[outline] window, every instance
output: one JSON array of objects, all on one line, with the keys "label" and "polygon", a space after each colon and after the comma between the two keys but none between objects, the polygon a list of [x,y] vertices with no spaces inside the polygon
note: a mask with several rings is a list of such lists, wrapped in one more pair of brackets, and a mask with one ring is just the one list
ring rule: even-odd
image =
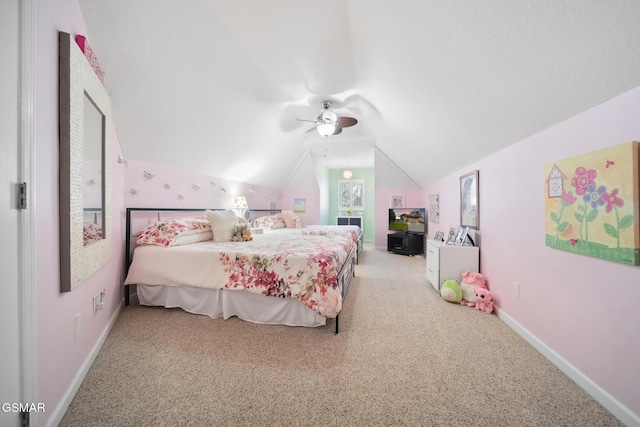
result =
[{"label": "window", "polygon": [[361,211],[365,209],[364,200],[364,180],[342,180],[338,182],[338,210],[344,210],[351,209],[355,211]]}]

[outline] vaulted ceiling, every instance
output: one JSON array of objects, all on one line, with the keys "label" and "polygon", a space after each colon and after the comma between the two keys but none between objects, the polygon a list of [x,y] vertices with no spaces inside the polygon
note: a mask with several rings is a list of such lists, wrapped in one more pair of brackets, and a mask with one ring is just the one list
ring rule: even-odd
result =
[{"label": "vaulted ceiling", "polygon": [[[485,1],[443,0],[282,0],[274,1],[242,0],[79,0],[90,42],[103,67],[119,140],[126,157],[170,165],[224,178],[276,188],[286,188],[293,169],[312,153],[330,168],[374,166],[374,150],[382,154],[421,186],[635,87],[640,86],[640,4],[637,0],[561,1],[489,0]],[[326,139],[308,130],[314,125],[296,119],[316,120],[323,100],[332,100],[335,113],[355,117],[360,123]]]}]

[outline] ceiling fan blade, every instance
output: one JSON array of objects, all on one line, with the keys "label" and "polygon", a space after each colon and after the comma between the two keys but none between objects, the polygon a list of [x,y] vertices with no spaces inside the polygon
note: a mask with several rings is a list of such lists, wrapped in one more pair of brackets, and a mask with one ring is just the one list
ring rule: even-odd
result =
[{"label": "ceiling fan blade", "polygon": [[333,135],[337,135],[341,133],[342,133],[342,127],[338,125],[336,125],[335,130],[333,134]]},{"label": "ceiling fan blade", "polygon": [[358,123],[358,120],[352,117],[338,117],[338,122],[342,128],[353,126]]},{"label": "ceiling fan blade", "polygon": [[314,120],[299,119],[295,119],[298,121],[309,122],[315,123],[318,121]]},{"label": "ceiling fan blade", "polygon": [[314,131],[318,128],[314,127],[312,128],[311,128],[306,131],[305,132],[305,133],[309,133]]}]

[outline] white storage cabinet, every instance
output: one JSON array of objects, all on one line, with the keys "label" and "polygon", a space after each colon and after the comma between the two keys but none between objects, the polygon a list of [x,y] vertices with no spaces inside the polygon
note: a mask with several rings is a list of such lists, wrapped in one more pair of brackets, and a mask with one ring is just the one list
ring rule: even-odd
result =
[{"label": "white storage cabinet", "polygon": [[427,240],[426,261],[426,270],[427,280],[439,294],[442,281],[450,279],[461,281],[461,272],[466,271],[479,272],[479,247],[471,246],[467,246],[447,245],[443,242],[434,240]]}]

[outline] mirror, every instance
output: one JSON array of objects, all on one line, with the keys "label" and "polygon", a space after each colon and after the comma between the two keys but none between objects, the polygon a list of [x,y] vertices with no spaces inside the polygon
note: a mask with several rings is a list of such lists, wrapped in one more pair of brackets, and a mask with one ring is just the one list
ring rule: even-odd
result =
[{"label": "mirror", "polygon": [[89,96],[85,93],[84,98],[83,165],[84,184],[83,189],[83,246],[97,242],[104,238],[104,227],[103,186],[102,172],[104,156],[105,117]]},{"label": "mirror", "polygon": [[60,197],[60,292],[69,292],[112,258],[111,221],[110,138],[111,108],[108,94],[74,39],[67,33],[59,32],[59,75]]}]

